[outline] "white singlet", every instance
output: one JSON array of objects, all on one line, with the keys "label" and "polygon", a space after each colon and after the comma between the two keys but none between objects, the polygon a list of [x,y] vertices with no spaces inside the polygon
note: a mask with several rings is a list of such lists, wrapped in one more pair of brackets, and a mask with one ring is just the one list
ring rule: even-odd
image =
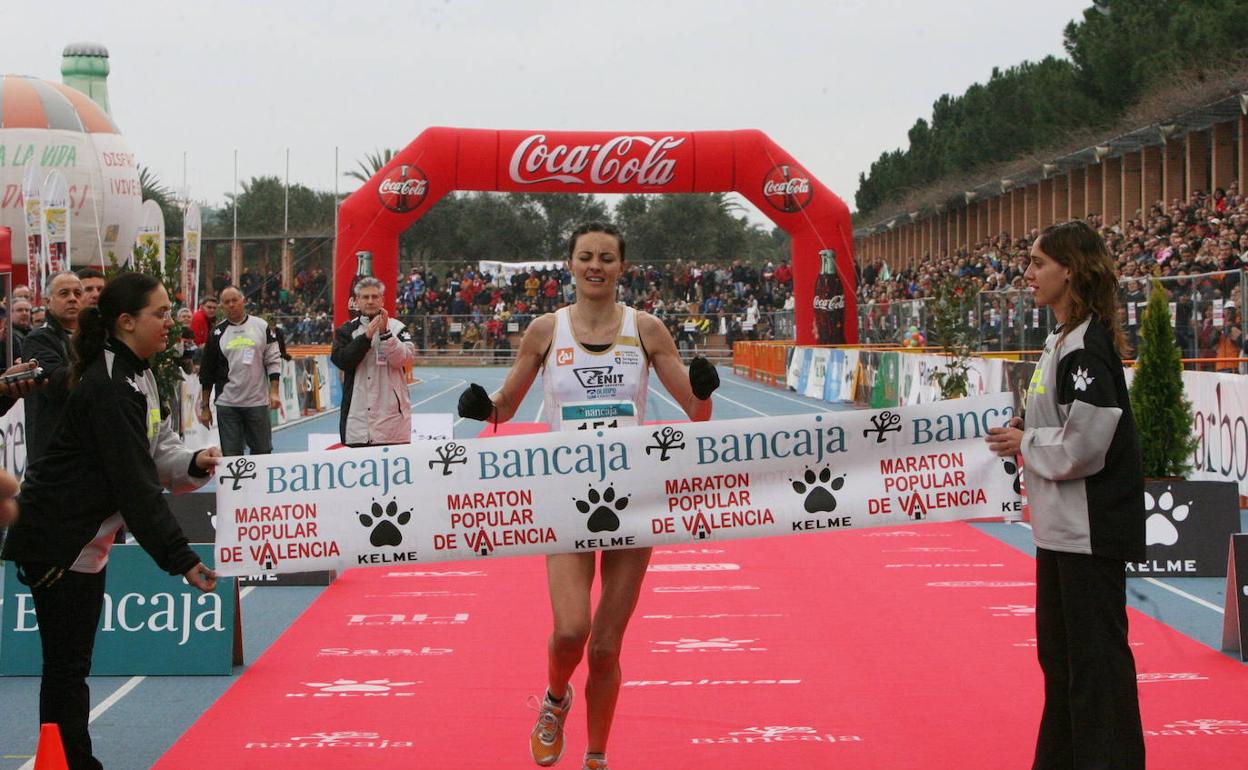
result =
[{"label": "white singlet", "polygon": [[649,363],[641,345],[636,310],[622,306],[622,321],[613,346],[599,353],[592,352],[575,340],[568,306],[556,311],[556,326],[543,371],[544,416],[552,431],[634,426],[643,424],[649,375]]}]

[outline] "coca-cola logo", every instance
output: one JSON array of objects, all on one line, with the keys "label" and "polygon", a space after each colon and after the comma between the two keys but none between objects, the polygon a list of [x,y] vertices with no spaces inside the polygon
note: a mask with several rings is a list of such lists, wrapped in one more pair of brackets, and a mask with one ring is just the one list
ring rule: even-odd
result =
[{"label": "coca-cola logo", "polygon": [[814,309],[828,311],[844,309],[845,301],[843,295],[838,294],[833,296],[824,298],[816,297],[814,300]]},{"label": "coca-cola logo", "polygon": [[669,151],[685,143],[685,137],[617,136],[601,143],[574,145],[548,144],[545,134],[534,134],[521,141],[512,154],[509,164],[509,177],[517,184],[537,184],[547,182],[559,182],[570,185],[592,185],[629,184],[656,187],[669,184],[675,176],[676,159],[668,157]]},{"label": "coca-cola logo", "polygon": [[398,213],[406,213],[419,207],[427,195],[429,182],[423,171],[415,165],[403,164],[397,166],[385,175],[378,187],[378,196],[385,209]]},{"label": "coca-cola logo", "polygon": [[806,171],[796,164],[781,164],[772,168],[764,177],[762,190],[764,198],[774,207],[784,213],[794,213],[806,207],[814,197],[810,176]]}]

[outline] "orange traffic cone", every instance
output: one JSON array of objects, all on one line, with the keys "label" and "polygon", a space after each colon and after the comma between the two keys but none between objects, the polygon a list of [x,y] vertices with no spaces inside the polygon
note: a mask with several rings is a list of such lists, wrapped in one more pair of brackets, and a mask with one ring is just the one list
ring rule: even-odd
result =
[{"label": "orange traffic cone", "polygon": [[54,723],[41,724],[40,735],[35,760],[34,770],[68,770],[67,760],[64,750],[58,725]]}]

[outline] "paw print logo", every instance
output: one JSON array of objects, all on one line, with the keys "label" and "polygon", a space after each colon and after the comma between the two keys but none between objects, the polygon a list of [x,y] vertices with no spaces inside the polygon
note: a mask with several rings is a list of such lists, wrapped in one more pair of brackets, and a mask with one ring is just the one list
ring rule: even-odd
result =
[{"label": "paw print logo", "polygon": [[316,688],[323,692],[329,693],[350,692],[387,692],[395,688],[413,686],[417,682],[408,682],[392,681],[385,679],[356,680],[350,679],[337,679],[332,682],[304,682],[306,686]]},{"label": "paw print logo", "polygon": [[400,526],[405,525],[411,520],[411,510],[398,512],[397,501],[393,500],[383,508],[379,502],[373,502],[371,509],[371,514],[357,514],[362,527],[372,528],[369,538],[370,543],[375,547],[390,546],[397,546],[401,544],[403,539],[402,533],[396,523]]},{"label": "paw print logo", "polygon": [[575,499],[576,508],[583,514],[589,514],[587,525],[588,530],[593,533],[606,531],[611,532],[617,531],[620,525],[620,521],[617,514],[626,508],[629,500],[628,496],[617,497],[613,486],[609,486],[600,496],[598,491],[591,487],[585,500]]},{"label": "paw print logo", "polygon": [[837,503],[831,491],[839,491],[844,485],[845,479],[843,475],[833,479],[831,469],[825,466],[817,475],[814,470],[808,468],[803,475],[801,480],[791,480],[793,488],[796,493],[806,495],[804,507],[808,513],[832,512],[836,509]]},{"label": "paw print logo", "polygon": [[1072,375],[1074,390],[1085,391],[1089,385],[1093,382],[1095,378],[1090,376],[1086,368],[1078,368]]},{"label": "paw print logo", "polygon": [[1006,474],[1013,477],[1013,489],[1016,494],[1021,494],[1021,487],[1022,475],[1016,463],[1011,459],[1006,458],[1003,462],[1003,469]]},{"label": "paw print logo", "polygon": [[1171,545],[1178,543],[1179,533],[1175,523],[1185,521],[1190,513],[1190,504],[1177,505],[1168,486],[1166,491],[1156,498],[1149,492],[1145,492],[1146,532],[1146,545]]}]

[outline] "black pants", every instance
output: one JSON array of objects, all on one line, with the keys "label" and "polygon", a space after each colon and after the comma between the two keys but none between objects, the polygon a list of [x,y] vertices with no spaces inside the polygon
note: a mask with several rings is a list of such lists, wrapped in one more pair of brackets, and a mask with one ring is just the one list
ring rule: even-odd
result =
[{"label": "black pants", "polygon": [[70,770],[101,770],[102,764],[93,757],[88,725],[90,706],[89,691],[86,679],[90,671],[94,644],[105,592],[105,571],[95,574],[66,571],[60,578],[45,586],[37,584],[49,569],[47,565],[21,564],[23,581],[30,583],[40,634],[43,662],[39,709],[39,723],[55,723],[59,727]]},{"label": "black pants", "polygon": [[1045,701],[1033,766],[1034,770],[1077,770],[1104,769],[1141,770],[1144,766],[1144,744],[1138,701],[1135,664],[1127,639],[1125,564],[1120,560],[1037,549],[1037,583],[1036,620],[1038,655],[1045,682]]}]

